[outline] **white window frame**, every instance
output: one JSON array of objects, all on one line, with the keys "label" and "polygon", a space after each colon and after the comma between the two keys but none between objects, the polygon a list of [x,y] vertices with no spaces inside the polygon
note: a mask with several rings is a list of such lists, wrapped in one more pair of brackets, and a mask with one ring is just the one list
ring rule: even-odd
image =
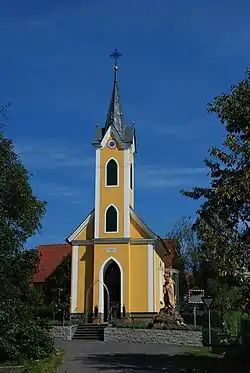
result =
[{"label": "white window frame", "polygon": [[[119,164],[117,160],[113,157],[112,157],[108,159],[105,165],[105,187],[110,188],[111,186],[111,188],[115,187],[119,187]],[[107,185],[107,175],[108,177],[107,171],[107,167],[108,163],[112,160],[114,160],[116,162],[117,166],[117,184],[115,185]]]},{"label": "white window frame", "polygon": [[[104,233],[118,233],[119,231],[119,211],[117,207],[113,204],[111,204],[105,209],[104,218]],[[108,210],[111,206],[115,208],[117,213],[117,230],[115,231],[107,231],[106,229],[106,225],[107,221],[106,220],[107,216],[107,212]]]}]

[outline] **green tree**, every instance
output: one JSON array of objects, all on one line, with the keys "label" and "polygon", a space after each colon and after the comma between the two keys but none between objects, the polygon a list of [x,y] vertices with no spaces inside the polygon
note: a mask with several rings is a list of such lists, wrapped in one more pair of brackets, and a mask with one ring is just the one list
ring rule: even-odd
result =
[{"label": "green tree", "polygon": [[179,255],[181,260],[184,265],[186,271],[195,272],[198,264],[198,258],[197,256],[199,244],[195,230],[193,228],[191,218],[182,217],[173,224],[172,231],[168,232],[166,236],[172,239],[176,246],[175,248]]},{"label": "green tree", "polygon": [[21,290],[23,286],[27,286],[27,280],[32,278],[34,269],[38,259],[35,251],[24,251],[23,247],[29,237],[31,237],[41,226],[41,219],[45,212],[45,202],[39,200],[33,195],[31,187],[29,183],[29,173],[24,167],[19,157],[15,154],[13,144],[11,140],[4,138],[3,133],[0,133],[0,260],[1,264],[0,269],[0,299],[13,296],[12,292]]},{"label": "green tree", "polygon": [[[176,261],[180,261],[183,265],[184,269],[184,273],[180,273],[181,278],[181,282],[185,287],[185,294],[192,288],[206,289],[206,291],[210,292],[209,285],[215,276],[210,267],[209,263],[205,262],[201,253],[205,253],[205,245],[198,239],[196,230],[194,228],[193,223],[190,217],[183,217],[178,220],[174,223],[172,230],[166,235],[171,238],[172,238],[176,245],[176,251],[179,255]],[[175,266],[175,260],[174,263]]]},{"label": "green tree", "polygon": [[63,320],[69,315],[70,299],[71,279],[71,254],[64,257],[62,261],[58,266],[50,277],[46,281],[43,287],[45,296],[44,299],[46,304],[50,306],[54,311],[54,317],[59,318]]},{"label": "green tree", "polygon": [[250,271],[250,150],[250,70],[246,69],[246,78],[236,85],[232,86],[229,93],[224,93],[220,96],[216,96],[212,102],[207,105],[208,112],[216,114],[221,123],[226,128],[226,138],[221,147],[211,147],[210,152],[210,158],[205,160],[211,180],[210,186],[206,188],[197,187],[190,191],[181,191],[184,195],[196,200],[200,199],[204,200],[197,212],[198,216],[194,226],[199,238],[204,244],[205,249],[201,253],[204,260],[208,262],[220,280],[228,283],[230,277],[231,286],[243,284],[249,289],[249,277],[245,274]]},{"label": "green tree", "polygon": [[[45,293],[48,297],[48,298],[58,302],[59,303],[63,303],[69,305],[70,297],[71,275],[71,255],[66,255],[58,266],[53,273],[47,280],[44,287]],[[54,294],[54,290],[56,290],[56,294]]]},{"label": "green tree", "polygon": [[[4,137],[3,132],[0,132],[0,359],[22,359],[24,356],[36,358],[40,358],[47,354],[48,350],[52,351],[53,344],[45,327],[40,324],[33,311],[32,303],[36,302],[35,294],[32,290],[31,282],[39,259],[36,250],[25,250],[24,245],[29,237],[35,234],[41,227],[41,220],[45,213],[45,202],[41,201],[33,194],[32,189],[29,183],[29,174],[23,165],[17,154],[15,153],[12,141]],[[4,114],[7,109],[5,108],[0,113]]]}]

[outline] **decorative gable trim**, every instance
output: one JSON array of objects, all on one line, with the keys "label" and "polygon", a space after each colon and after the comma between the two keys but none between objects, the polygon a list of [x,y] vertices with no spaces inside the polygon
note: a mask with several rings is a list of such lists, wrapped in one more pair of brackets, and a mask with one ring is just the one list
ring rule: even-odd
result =
[{"label": "decorative gable trim", "polygon": [[146,234],[150,236],[150,238],[154,239],[155,240],[157,239],[157,235],[145,224],[135,211],[130,206],[130,212],[131,216],[135,221],[142,229]]},{"label": "decorative gable trim", "polygon": [[156,251],[156,245],[159,250],[162,256],[166,255],[168,253],[166,247],[161,238],[152,231],[142,220],[132,207],[130,205],[130,212],[131,216],[135,221],[150,238],[154,240],[155,243],[154,248]]},{"label": "decorative gable trim", "polygon": [[111,136],[114,136],[115,139],[122,148],[125,149],[129,148],[131,144],[130,143],[128,144],[123,142],[119,134],[113,126],[109,126],[109,127],[102,140],[100,144],[101,149],[102,148],[106,145],[108,141]]},{"label": "decorative gable trim", "polygon": [[67,242],[72,243],[73,240],[74,242],[76,238],[82,230],[84,230],[86,227],[94,217],[94,210],[91,211],[91,212],[86,218],[77,228],[66,240]]}]

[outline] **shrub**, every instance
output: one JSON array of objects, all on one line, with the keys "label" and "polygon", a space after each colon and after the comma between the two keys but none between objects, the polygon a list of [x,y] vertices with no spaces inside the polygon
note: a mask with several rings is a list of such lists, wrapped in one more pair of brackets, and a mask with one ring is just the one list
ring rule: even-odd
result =
[{"label": "shrub", "polygon": [[54,350],[54,342],[50,334],[46,323],[38,318],[34,318],[28,311],[27,307],[19,302],[18,307],[7,307],[0,311],[0,361],[10,360],[11,361],[20,362],[26,359],[41,359],[50,355]]}]

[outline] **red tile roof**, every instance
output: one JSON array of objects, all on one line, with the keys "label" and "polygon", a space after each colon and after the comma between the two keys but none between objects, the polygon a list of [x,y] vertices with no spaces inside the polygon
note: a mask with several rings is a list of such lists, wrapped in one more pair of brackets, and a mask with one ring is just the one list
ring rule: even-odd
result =
[{"label": "red tile roof", "polygon": [[33,282],[38,283],[44,282],[55,270],[62,261],[64,257],[72,253],[71,252],[72,248],[70,244],[55,244],[51,245],[38,245],[38,252],[40,256],[40,260],[36,274],[34,275]]},{"label": "red tile roof", "polygon": [[164,263],[165,267],[167,267],[172,266],[174,257],[176,256],[177,252],[177,242],[175,239],[169,238],[163,238],[162,241],[163,241],[167,251],[168,251],[168,255],[167,253],[164,257]]},{"label": "red tile roof", "polygon": [[164,238],[162,239],[167,249],[171,252],[177,252],[178,247],[178,243],[176,239],[170,238]]}]

